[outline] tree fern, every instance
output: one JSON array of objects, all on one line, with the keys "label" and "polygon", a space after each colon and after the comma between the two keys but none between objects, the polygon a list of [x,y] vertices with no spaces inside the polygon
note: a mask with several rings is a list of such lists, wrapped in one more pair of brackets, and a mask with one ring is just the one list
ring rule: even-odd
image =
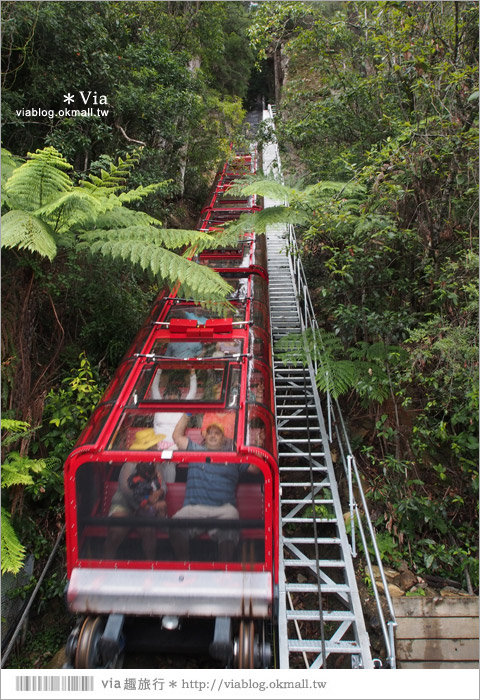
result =
[{"label": "tree fern", "polygon": [[306,217],[305,213],[286,206],[275,206],[266,208],[261,211],[250,214],[243,214],[236,220],[226,226],[225,229],[226,234],[240,238],[246,231],[254,231],[258,234],[266,232],[268,226],[285,223],[296,224],[301,224],[306,222]]},{"label": "tree fern", "polygon": [[248,175],[240,179],[233,185],[229,188],[228,193],[234,195],[239,195],[250,196],[255,194],[275,200],[279,200],[287,202],[291,198],[293,189],[281,183],[277,180],[263,177],[256,175]]},{"label": "tree fern", "polygon": [[1,148],[1,207],[5,205],[10,206],[5,187],[6,183],[15,169],[19,167],[23,161],[17,158],[13,157],[11,153],[7,149]]},{"label": "tree fern", "polygon": [[127,224],[128,218],[129,225],[112,228],[107,228],[110,221],[116,219],[116,212],[112,212],[113,217],[106,215],[101,218],[105,228],[86,232],[80,235],[80,239],[92,246],[98,241],[133,241],[142,242],[164,247],[170,250],[179,250],[191,245],[202,249],[216,245],[216,239],[206,232],[177,229],[165,229],[156,227],[154,218],[148,222],[141,217],[127,217],[123,223]]},{"label": "tree fern", "polygon": [[[126,204],[139,201],[164,187],[166,182],[138,187],[130,191],[123,191],[127,176],[138,161],[137,153],[109,166],[109,171],[102,169],[99,176],[93,174],[75,186],[66,173],[72,166],[53,148],[49,147],[30,155],[25,163],[15,169],[5,185],[8,205],[14,209],[2,217],[3,230],[2,247],[27,249],[51,260],[56,256],[57,244],[71,244],[130,262],[160,277],[172,286],[180,282],[188,293],[207,300],[225,300],[232,288],[216,273],[205,266],[200,266],[184,258],[222,241],[225,246],[231,244],[237,234],[227,230],[213,237],[206,232],[166,229],[162,229],[161,222],[143,212],[129,209]],[[9,155],[6,151],[3,158],[8,159]]]},{"label": "tree fern", "polygon": [[316,376],[316,383],[319,390],[324,393],[329,392],[335,399],[354,389],[360,397],[371,401],[382,403],[389,395],[389,378],[385,367],[389,357],[393,357],[396,353],[405,352],[396,346],[388,346],[387,350],[383,343],[359,343],[356,347],[345,350],[341,339],[333,333],[309,329],[303,334],[290,334],[281,339],[276,347],[281,354],[282,361],[307,365],[308,353],[312,359],[316,359],[319,367]]},{"label": "tree fern", "polygon": [[127,260],[138,265],[144,270],[150,270],[153,274],[161,277],[173,287],[180,281],[187,296],[194,295],[206,299],[210,298],[221,299],[225,298],[231,290],[230,285],[214,271],[207,267],[199,265],[171,251],[144,240],[133,239],[126,237],[115,237],[109,240],[102,238],[98,239],[89,246],[92,253],[99,253],[117,259]]},{"label": "tree fern", "polygon": [[11,523],[10,514],[2,505],[1,510],[1,574],[8,572],[16,574],[21,570],[25,556],[25,548],[19,540]]},{"label": "tree fern", "polygon": [[15,209],[21,209],[31,212],[58,198],[62,193],[70,191],[73,187],[73,183],[65,171],[74,169],[54,147],[48,147],[29,154],[27,161],[13,171],[5,186],[5,190],[11,207]]},{"label": "tree fern", "polygon": [[[34,474],[40,474],[48,467],[45,460],[32,459],[17,452],[10,452],[1,467],[1,488],[7,490],[15,486],[27,486],[34,483]],[[9,572],[16,574],[21,568],[24,559],[25,549],[19,540],[11,522],[11,516],[3,506],[1,512],[1,554],[2,558],[1,573]],[[1,424],[2,430],[7,431],[7,435],[2,438],[2,446],[12,439],[17,439],[31,431],[28,422],[2,419]]]},{"label": "tree fern", "polygon": [[87,177],[87,179],[81,183],[88,189],[100,188],[115,191],[124,187],[127,179],[131,171],[139,162],[139,152],[135,151],[131,154],[127,154],[125,160],[119,157],[116,163],[109,163],[109,172],[101,168],[99,177],[91,173]]},{"label": "tree fern", "polygon": [[27,249],[51,260],[55,257],[57,248],[54,233],[52,227],[48,224],[35,216],[25,211],[17,210],[12,210],[3,215],[1,219],[2,227],[2,247],[9,248]]}]

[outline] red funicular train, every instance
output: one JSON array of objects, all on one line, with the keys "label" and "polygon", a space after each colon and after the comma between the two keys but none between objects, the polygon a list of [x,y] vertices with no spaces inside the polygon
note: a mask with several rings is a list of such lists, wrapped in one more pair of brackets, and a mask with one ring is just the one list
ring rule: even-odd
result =
[{"label": "red funicular train", "polygon": [[[265,240],[265,235],[244,234],[236,247],[202,251],[195,260],[219,271],[232,287],[230,312],[225,317],[177,295],[176,290],[160,294],[146,322],[140,330],[64,466],[68,564],[67,607],[80,620],[67,641],[67,668],[109,668],[120,664],[124,650],[195,653],[208,651],[222,666],[242,668],[265,668],[274,665],[278,575],[278,479]],[[260,209],[256,200],[230,197],[227,190],[236,177],[255,168],[255,154],[233,155],[218,176],[209,203],[202,212],[200,229],[210,231],[246,212]]]}]

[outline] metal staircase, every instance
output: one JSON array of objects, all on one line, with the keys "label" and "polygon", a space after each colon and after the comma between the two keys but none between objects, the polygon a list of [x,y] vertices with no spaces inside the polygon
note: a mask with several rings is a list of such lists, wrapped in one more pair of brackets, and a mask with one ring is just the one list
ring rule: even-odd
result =
[{"label": "metal staircase", "polygon": [[[274,347],[274,369],[281,492],[280,601],[279,618],[279,668],[374,668],[355,576],[350,546],[346,531],[320,400],[314,380],[315,370],[310,362],[307,368],[296,362],[293,355],[285,361]],[[286,253],[289,232],[286,224],[267,227],[268,267],[272,330],[274,345],[284,336],[291,333],[300,334],[304,329],[299,304],[301,293],[297,288],[292,260]],[[281,173],[276,144],[268,144],[263,151],[263,168],[266,173],[272,170]],[[265,199],[264,208],[284,203]]]}]

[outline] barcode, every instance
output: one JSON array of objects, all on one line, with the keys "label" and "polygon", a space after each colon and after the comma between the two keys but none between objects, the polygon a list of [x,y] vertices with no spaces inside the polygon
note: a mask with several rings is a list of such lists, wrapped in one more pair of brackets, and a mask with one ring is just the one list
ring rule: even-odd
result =
[{"label": "barcode", "polygon": [[16,690],[19,691],[78,691],[93,691],[94,687],[94,676],[16,676]]}]

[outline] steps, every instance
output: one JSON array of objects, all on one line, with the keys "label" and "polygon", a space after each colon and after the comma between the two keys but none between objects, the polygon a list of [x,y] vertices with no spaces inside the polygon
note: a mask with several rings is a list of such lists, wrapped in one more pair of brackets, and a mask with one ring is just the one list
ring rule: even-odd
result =
[{"label": "steps", "polygon": [[[292,267],[286,252],[287,226],[273,225],[267,228],[267,247],[272,334],[274,346],[274,378],[281,495],[281,515],[279,645],[280,668],[373,668],[368,636],[365,627],[332,461],[313,369],[296,364],[294,355],[284,359],[275,347],[276,343],[290,333],[300,334],[302,330]],[[274,144],[265,146],[263,154],[264,169],[275,167],[279,173],[278,154]],[[283,203],[265,198],[265,208]]]}]

